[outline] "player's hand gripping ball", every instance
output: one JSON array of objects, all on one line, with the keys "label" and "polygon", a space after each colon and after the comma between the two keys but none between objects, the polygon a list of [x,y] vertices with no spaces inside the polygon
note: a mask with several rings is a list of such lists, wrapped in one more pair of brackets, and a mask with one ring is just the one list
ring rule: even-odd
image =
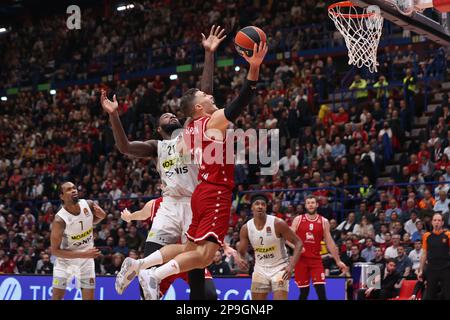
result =
[{"label": "player's hand gripping ball", "polygon": [[257,46],[261,42],[267,42],[267,37],[263,30],[257,27],[253,26],[249,26],[240,30],[236,35],[234,41],[237,52],[241,55],[245,52],[250,58],[253,54],[253,49],[256,42]]}]

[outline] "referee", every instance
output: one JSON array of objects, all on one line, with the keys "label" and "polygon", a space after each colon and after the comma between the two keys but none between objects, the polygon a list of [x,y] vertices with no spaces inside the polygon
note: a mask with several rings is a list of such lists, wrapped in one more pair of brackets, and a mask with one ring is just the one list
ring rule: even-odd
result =
[{"label": "referee", "polygon": [[423,272],[426,261],[426,277],[427,285],[424,299],[431,300],[437,299],[437,294],[440,286],[443,299],[450,300],[450,232],[443,230],[444,220],[442,214],[436,212],[433,216],[432,221],[433,231],[425,233],[423,237],[423,253],[421,258],[418,276],[420,280],[423,280]]}]

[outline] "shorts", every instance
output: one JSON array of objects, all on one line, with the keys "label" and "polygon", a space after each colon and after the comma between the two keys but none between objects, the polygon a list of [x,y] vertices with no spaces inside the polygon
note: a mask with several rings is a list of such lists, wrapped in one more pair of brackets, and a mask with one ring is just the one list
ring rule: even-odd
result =
[{"label": "shorts", "polygon": [[289,292],[289,283],[290,279],[286,280],[286,281],[282,279],[283,275],[285,271],[284,272],[285,265],[281,268],[277,268],[272,271],[261,270],[256,268],[255,269],[252,275],[251,292],[258,293],[265,293],[279,291],[284,291]]},{"label": "shorts", "polygon": [[295,282],[299,288],[306,287],[310,286],[310,280],[312,279],[313,284],[325,284],[325,274],[322,259],[314,259],[310,258],[300,257],[296,265],[295,270]]},{"label": "shorts", "polygon": [[154,218],[151,229],[148,234],[146,241],[157,243],[163,246],[169,244],[184,243],[187,241],[185,234],[192,220],[191,199],[186,197],[180,198],[168,197],[164,197]]},{"label": "shorts", "polygon": [[77,288],[90,289],[95,289],[95,266],[94,259],[68,259],[56,258],[55,265],[53,271],[53,281],[52,285],[54,288],[61,289],[65,290],[70,283],[74,276],[76,280],[76,284]]},{"label": "shorts", "polygon": [[222,247],[224,238],[227,232],[231,210],[232,192],[229,188],[204,182],[201,182],[196,188],[192,196],[191,202],[192,212],[192,222],[186,234],[188,239],[196,243],[213,236]]}]

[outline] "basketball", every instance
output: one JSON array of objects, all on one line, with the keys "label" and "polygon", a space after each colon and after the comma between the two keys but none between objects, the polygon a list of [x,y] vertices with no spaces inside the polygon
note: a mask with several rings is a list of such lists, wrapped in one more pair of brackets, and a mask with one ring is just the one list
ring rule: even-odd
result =
[{"label": "basketball", "polygon": [[255,43],[259,45],[260,41],[266,42],[267,38],[265,32],[259,28],[254,26],[248,26],[237,32],[234,42],[237,51],[241,56],[245,52],[248,56],[252,56]]}]

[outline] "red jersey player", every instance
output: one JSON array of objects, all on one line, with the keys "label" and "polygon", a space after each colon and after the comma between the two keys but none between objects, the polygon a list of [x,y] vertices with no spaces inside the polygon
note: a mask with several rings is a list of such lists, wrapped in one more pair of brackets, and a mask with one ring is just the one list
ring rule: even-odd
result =
[{"label": "red jersey player", "polygon": [[295,268],[295,281],[300,290],[299,300],[306,300],[309,294],[310,282],[311,277],[319,300],[326,300],[325,281],[325,275],[320,252],[321,250],[321,241],[324,240],[329,251],[335,260],[337,265],[342,271],[348,267],[340,260],[338,249],[335,244],[330,233],[330,228],[328,220],[317,213],[318,203],[317,199],[313,196],[308,196],[305,201],[305,205],[307,212],[306,214],[297,216],[293,221],[291,228],[299,237],[303,243],[303,251]]},{"label": "red jersey player", "polygon": [[183,96],[180,103],[182,111],[194,120],[185,129],[185,141],[199,166],[199,184],[192,195],[191,201],[192,213],[192,222],[186,234],[190,241],[184,245],[172,245],[166,246],[149,256],[147,260],[152,260],[153,255],[165,263],[159,267],[140,271],[139,280],[147,300],[154,300],[159,299],[159,283],[164,279],[172,275],[199,268],[204,268],[211,263],[217,250],[221,246],[228,227],[228,223],[231,207],[232,190],[234,186],[234,163],[226,161],[226,131],[230,123],[235,121],[250,101],[258,79],[260,66],[267,52],[267,45],[264,41],[254,45],[253,56],[243,55],[250,65],[247,78],[242,87],[239,96],[223,109],[218,109],[215,104],[213,96],[197,89],[189,89]]}]

